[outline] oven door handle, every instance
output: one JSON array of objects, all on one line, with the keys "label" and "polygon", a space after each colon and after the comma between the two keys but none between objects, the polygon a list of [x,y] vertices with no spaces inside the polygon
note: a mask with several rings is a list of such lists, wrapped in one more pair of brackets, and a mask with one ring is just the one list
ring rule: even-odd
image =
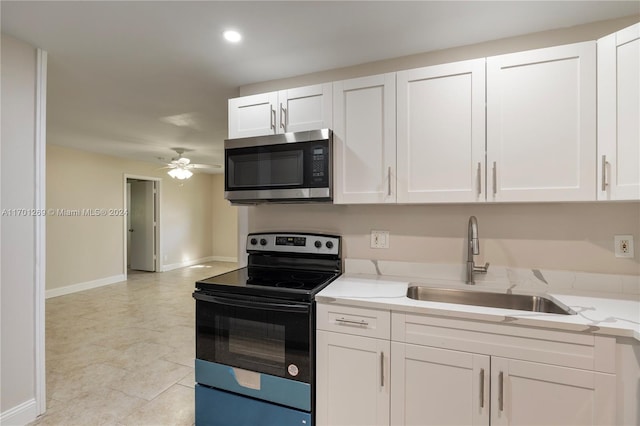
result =
[{"label": "oven door handle", "polygon": [[266,310],[282,312],[301,313],[308,313],[310,310],[310,304],[294,303],[289,303],[267,302],[235,298],[229,298],[209,295],[196,292],[192,296],[197,300],[228,306]]}]

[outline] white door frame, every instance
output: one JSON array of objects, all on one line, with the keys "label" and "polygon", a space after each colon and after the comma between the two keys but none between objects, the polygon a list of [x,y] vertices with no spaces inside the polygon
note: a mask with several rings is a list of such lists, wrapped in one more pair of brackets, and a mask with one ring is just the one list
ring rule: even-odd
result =
[{"label": "white door frame", "polygon": [[[160,240],[161,240],[161,215],[160,202],[162,193],[161,188],[162,178],[128,174],[124,173],[123,176],[123,204],[127,210],[129,207],[127,201],[127,179],[135,179],[155,182],[156,195],[154,205],[156,221],[155,232],[155,248],[156,258],[154,264],[155,272],[162,272],[162,265],[161,261],[162,257]],[[126,280],[127,278],[127,238],[128,232],[127,217],[123,215],[123,272]]]},{"label": "white door frame", "polygon": [[[35,356],[35,398],[37,415],[43,414],[46,410],[46,375],[45,352],[45,304],[46,282],[46,219],[44,215],[36,215],[34,219],[35,230],[34,235],[35,266],[34,277],[34,308],[35,340],[34,344]],[[35,135],[35,194],[34,207],[36,211],[43,211],[46,207],[46,106],[47,84],[47,52],[37,48],[36,55],[36,70]]]}]

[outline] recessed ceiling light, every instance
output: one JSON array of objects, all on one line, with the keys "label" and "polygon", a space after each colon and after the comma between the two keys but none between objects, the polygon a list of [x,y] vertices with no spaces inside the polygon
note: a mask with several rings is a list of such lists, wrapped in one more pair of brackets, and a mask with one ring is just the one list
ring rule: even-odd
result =
[{"label": "recessed ceiling light", "polygon": [[224,31],[223,35],[226,40],[230,42],[236,43],[240,41],[241,41],[242,37],[240,33],[236,31],[232,30],[226,30],[228,31]]}]

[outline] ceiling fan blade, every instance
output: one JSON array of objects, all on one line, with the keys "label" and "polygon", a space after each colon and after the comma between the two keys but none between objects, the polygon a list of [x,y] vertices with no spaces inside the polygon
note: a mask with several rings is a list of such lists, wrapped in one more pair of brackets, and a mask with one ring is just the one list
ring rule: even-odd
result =
[{"label": "ceiling fan blade", "polygon": [[217,164],[213,165],[203,164],[190,164],[193,168],[200,169],[218,169],[222,168],[222,165]]}]

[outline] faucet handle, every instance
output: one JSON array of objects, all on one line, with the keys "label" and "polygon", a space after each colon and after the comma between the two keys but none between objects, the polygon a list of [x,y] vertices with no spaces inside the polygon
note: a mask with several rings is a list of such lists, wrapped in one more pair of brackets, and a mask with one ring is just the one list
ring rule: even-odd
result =
[{"label": "faucet handle", "polygon": [[488,262],[483,266],[474,266],[474,272],[481,273],[487,273],[490,263]]},{"label": "faucet handle", "polygon": [[476,255],[480,254],[479,253],[479,240],[476,238],[474,238],[470,240],[471,249],[473,254]]}]

